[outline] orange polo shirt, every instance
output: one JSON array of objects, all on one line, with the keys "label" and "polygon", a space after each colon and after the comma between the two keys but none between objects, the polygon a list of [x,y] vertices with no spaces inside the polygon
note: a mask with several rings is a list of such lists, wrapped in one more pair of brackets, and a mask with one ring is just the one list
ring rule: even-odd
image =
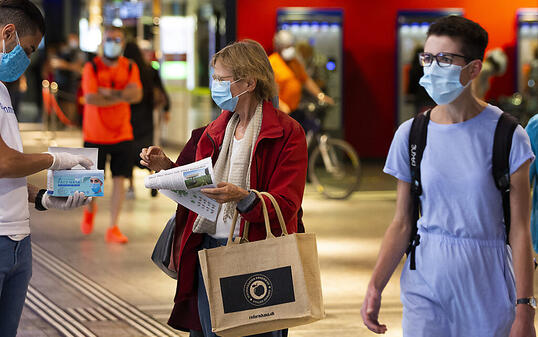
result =
[{"label": "orange polo shirt", "polygon": [[295,59],[288,62],[284,61],[280,55],[275,52],[269,56],[269,60],[272,66],[279,92],[279,98],[287,104],[293,112],[297,107],[301,99],[302,86],[307,80],[308,76],[302,64]]},{"label": "orange polo shirt", "polygon": [[[114,144],[133,139],[133,130],[130,122],[131,116],[130,104],[125,102],[106,107],[100,107],[89,104],[84,104],[83,127],[83,137],[85,142],[100,144]],[[99,87],[109,88],[119,90],[123,90],[128,84],[133,83],[138,87],[142,88],[139,72],[137,65],[126,58],[121,56],[113,67],[108,67],[102,60],[100,56],[94,57],[94,62],[97,67],[97,74],[91,62],[86,63],[83,69],[82,80],[82,89],[84,95],[91,93],[97,93]]]}]

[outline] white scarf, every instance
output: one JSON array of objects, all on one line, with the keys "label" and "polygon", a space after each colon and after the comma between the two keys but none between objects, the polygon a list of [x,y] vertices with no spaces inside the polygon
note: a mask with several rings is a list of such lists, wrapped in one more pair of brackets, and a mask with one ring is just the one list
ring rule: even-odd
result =
[{"label": "white scarf", "polygon": [[[223,140],[222,147],[214,167],[215,178],[217,182],[228,182],[244,189],[250,189],[250,175],[253,152],[255,143],[258,138],[261,127],[263,115],[261,101],[257,106],[255,112],[248,125],[245,131],[244,138],[234,157],[233,171],[230,173],[234,135],[239,121],[239,115],[235,112],[228,122]],[[193,232],[215,234],[216,232],[216,222],[213,222],[199,215],[193,225]],[[226,222],[227,218],[231,221],[238,202],[228,202],[220,206],[219,212],[224,212],[223,218]]]}]

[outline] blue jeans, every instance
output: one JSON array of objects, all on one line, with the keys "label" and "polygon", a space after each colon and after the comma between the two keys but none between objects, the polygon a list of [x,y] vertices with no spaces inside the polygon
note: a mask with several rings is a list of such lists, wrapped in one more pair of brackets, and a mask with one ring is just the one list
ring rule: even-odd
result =
[{"label": "blue jeans", "polygon": [[[191,330],[190,337],[217,337],[217,335],[212,332],[210,310],[207,296],[200,267],[199,264],[197,269],[198,277],[198,286],[197,290],[198,302],[198,309],[200,321],[202,326],[203,332],[195,331]],[[215,239],[205,234],[202,245],[198,248],[205,249],[214,248],[225,245],[228,239]],[[288,337],[288,329],[275,331],[248,336],[251,337]]]},{"label": "blue jeans", "polygon": [[15,337],[25,301],[28,286],[32,273],[32,260],[31,241],[29,236],[20,241],[14,241],[6,236],[0,236],[0,326],[1,336],[6,337]]}]

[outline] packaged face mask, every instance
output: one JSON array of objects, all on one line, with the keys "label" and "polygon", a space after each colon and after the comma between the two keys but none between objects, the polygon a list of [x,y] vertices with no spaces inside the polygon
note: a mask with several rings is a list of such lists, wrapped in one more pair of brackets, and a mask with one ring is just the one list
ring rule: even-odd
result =
[{"label": "packaged face mask", "polygon": [[64,197],[72,195],[75,191],[82,192],[87,196],[104,196],[104,170],[60,170],[58,171],[52,171],[53,186],[53,190],[48,192],[53,196]]},{"label": "packaged face mask", "polygon": [[98,148],[78,148],[56,147],[49,147],[47,152],[54,153],[66,152],[76,155],[83,155],[90,159],[94,164],[89,171],[78,165],[70,170],[47,170],[47,193],[53,196],[59,196],[63,197],[71,195],[76,191],[83,192],[87,196],[103,196],[104,176],[104,170],[97,170],[98,154]]}]

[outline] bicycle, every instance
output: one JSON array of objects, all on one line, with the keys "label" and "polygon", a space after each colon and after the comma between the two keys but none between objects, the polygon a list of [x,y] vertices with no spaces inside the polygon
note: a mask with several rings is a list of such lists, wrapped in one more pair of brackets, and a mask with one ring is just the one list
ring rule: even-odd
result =
[{"label": "bicycle", "polygon": [[360,183],[361,168],[359,156],[350,144],[344,140],[331,138],[329,134],[323,132],[321,124],[327,109],[327,105],[311,100],[300,104],[299,109],[304,115],[304,119],[302,124],[306,131],[307,146],[309,155],[308,172],[308,176],[310,180],[315,186],[318,191],[328,198],[333,199],[347,199],[353,192],[357,190]]}]

